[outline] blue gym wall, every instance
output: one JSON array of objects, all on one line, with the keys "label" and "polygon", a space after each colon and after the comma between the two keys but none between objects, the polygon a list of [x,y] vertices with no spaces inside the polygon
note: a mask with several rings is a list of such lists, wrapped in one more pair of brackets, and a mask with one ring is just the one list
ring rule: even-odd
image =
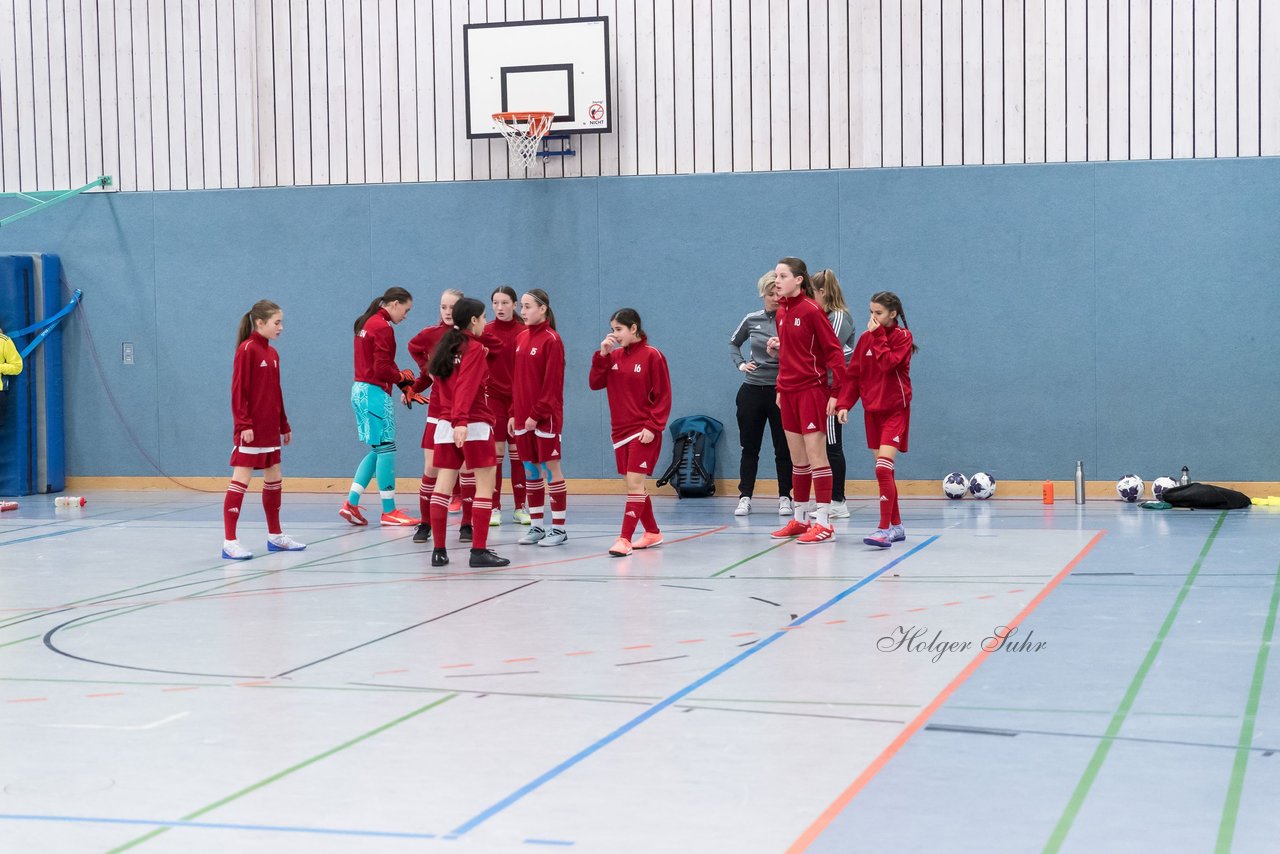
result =
[{"label": "blue gym wall", "polygon": [[[613,308],[634,305],[672,365],[676,415],[703,412],[726,422],[718,475],[736,478],[738,455],[733,400],[740,380],[727,355],[726,340],[743,314],[758,307],[755,280],[784,254],[836,269],[859,322],[871,291],[899,291],[921,349],[915,360],[912,450],[899,465],[904,480],[985,469],[1005,479],[1069,478],[1078,457],[1096,479],[1136,471],[1149,479],[1188,464],[1197,480],[1280,480],[1280,346],[1280,159],[872,170],[119,194],[82,197],[0,231],[0,250],[61,253],[71,285],[80,288],[108,386],[143,449],[172,476],[223,475],[230,447],[229,376],[237,320],[257,298],[272,298],[285,308],[286,330],[280,341],[286,401],[297,438],[285,455],[285,475],[348,479],[360,454],[349,408],[352,320],[388,284],[408,286],[418,300],[399,332],[402,364],[411,364],[403,345],[423,324],[436,322],[436,299],[446,286],[485,296],[498,282],[549,290],[568,349],[565,467],[569,477],[613,476],[604,395],[587,391],[587,365]],[[65,337],[69,475],[155,475],[108,403],[76,315]],[[400,411],[400,476],[420,471],[421,410]],[[869,478],[859,421],[846,435],[850,478]],[[135,342],[136,364],[121,364],[120,342]],[[766,449],[761,476],[772,476],[772,460]]]}]

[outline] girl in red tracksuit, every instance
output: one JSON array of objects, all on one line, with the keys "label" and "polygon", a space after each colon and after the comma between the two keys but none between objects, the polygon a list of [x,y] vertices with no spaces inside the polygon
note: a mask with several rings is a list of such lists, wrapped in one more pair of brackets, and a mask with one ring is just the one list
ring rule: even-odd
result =
[{"label": "girl in red tracksuit", "polygon": [[[620,537],[608,552],[617,557],[631,555],[633,548],[643,549],[661,545],[663,541],[645,486],[645,477],[654,475],[661,449],[662,437],[671,409],[672,395],[668,368],[663,354],[648,343],[638,312],[631,308],[622,308],[610,318],[611,331],[593,356],[588,385],[594,390],[607,389],[611,420],[611,434],[619,473],[624,477],[628,493]],[[630,541],[638,522],[646,531],[638,542]]]},{"label": "girl in red tracksuit", "polygon": [[[777,539],[797,537],[800,544],[830,542],[835,536],[829,521],[832,480],[826,449],[827,414],[834,414],[838,389],[828,389],[828,370],[837,384],[842,382],[846,368],[842,348],[823,309],[813,299],[814,293],[805,262],[790,256],[779,261],[775,269],[775,293],[780,297],[777,318],[778,337],[770,342],[769,350],[778,352],[779,368],[776,386],[782,421],[793,465],[794,519],[771,535]],[[813,524],[805,523],[811,484],[816,500]]]},{"label": "girl in red tracksuit", "polygon": [[445,542],[449,497],[458,474],[465,467],[474,473],[478,489],[473,501],[471,523],[473,530],[470,567],[504,567],[511,562],[486,548],[495,471],[494,434],[485,388],[489,372],[487,361],[488,350],[479,339],[484,331],[484,304],[478,300],[463,297],[454,303],[452,315],[454,324],[434,348],[429,365],[434,384],[432,410],[437,421],[434,437],[433,461],[438,472],[437,487],[432,497],[431,513],[434,542],[432,566],[443,566],[449,563]]},{"label": "girl in red tracksuit", "polygon": [[496,318],[485,326],[485,336],[499,339],[504,346],[490,357],[490,373],[488,385],[489,403],[495,419],[495,454],[497,467],[491,525],[499,525],[501,520],[502,461],[505,454],[510,453],[511,486],[514,505],[513,519],[519,524],[531,524],[531,518],[525,509],[525,478],[518,451],[508,432],[512,399],[512,378],[514,366],[516,339],[525,326],[516,310],[518,297],[513,287],[502,285],[491,293],[491,302]]},{"label": "girl in red tracksuit", "polygon": [[435,346],[453,326],[452,311],[454,305],[463,295],[461,290],[450,288],[441,293],[439,323],[422,329],[409,343],[408,348],[410,354],[419,367],[420,374],[413,387],[404,394],[403,401],[408,408],[414,403],[426,403],[427,416],[421,443],[424,455],[424,470],[419,487],[419,506],[421,518],[412,542],[421,544],[431,542],[431,503],[439,472],[433,463],[434,435],[438,419],[434,413],[430,402],[420,394],[432,385],[432,380],[428,367],[431,354]]},{"label": "girl in red tracksuit", "polygon": [[367,485],[376,477],[382,508],[380,524],[384,526],[413,526],[420,522],[395,508],[395,423],[391,392],[393,386],[398,386],[403,394],[408,394],[415,380],[414,371],[396,366],[396,341],[392,326],[403,321],[413,306],[412,296],[406,289],[396,286],[390,288],[380,297],[374,299],[354,323],[354,378],[351,400],[356,420],[358,439],[372,448],[358,466],[346,501],[338,514],[355,526],[363,526],[368,524],[359,507],[359,501]]},{"label": "girl in red tracksuit", "polygon": [[905,540],[905,533],[901,523],[894,469],[896,452],[907,452],[912,392],[909,371],[911,357],[918,349],[908,328],[901,301],[895,293],[884,291],[872,295],[867,330],[859,339],[847,369],[846,382],[838,403],[838,419],[846,424],[848,412],[861,396],[868,447],[876,457],[876,477],[880,492],[880,527],[863,539],[866,544],[888,549],[893,542]]},{"label": "girl in red tracksuit", "polygon": [[[562,471],[560,437],[563,425],[563,396],[565,355],[563,343],[555,330],[555,318],[546,291],[536,288],[528,291],[521,297],[521,313],[526,328],[517,336],[513,374],[511,418],[507,427],[516,442],[526,475],[526,495],[533,525],[517,543],[556,546],[563,544],[568,537],[565,529],[567,493]],[[546,488],[552,517],[549,529],[544,527],[544,472],[548,477]]]},{"label": "girl in red tracksuit", "polygon": [[279,356],[271,344],[283,332],[283,316],[279,305],[267,300],[260,300],[242,317],[239,327],[232,382],[233,450],[230,461],[234,471],[224,499],[224,540],[221,557],[231,560],[248,560],[253,554],[241,546],[237,538],[237,525],[244,496],[255,469],[264,470],[262,501],[268,528],[267,547],[269,551],[299,551],[307,547],[282,532],[280,523],[281,489],[281,447],[291,442],[291,429],[284,408],[280,379]]}]

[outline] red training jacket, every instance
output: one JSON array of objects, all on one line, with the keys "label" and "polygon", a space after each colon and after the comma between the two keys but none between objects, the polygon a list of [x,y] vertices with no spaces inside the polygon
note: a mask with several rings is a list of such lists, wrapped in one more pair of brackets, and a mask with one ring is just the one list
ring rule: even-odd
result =
[{"label": "red training jacket", "polygon": [[565,353],[562,338],[544,322],[524,328],[516,338],[512,391],[512,416],[518,429],[523,429],[523,422],[531,417],[538,422],[538,430],[545,433],[558,434],[562,431],[563,419]]},{"label": "red training jacket", "polygon": [[895,324],[891,327],[881,326],[860,336],[846,372],[845,385],[838,404],[839,409],[851,409],[861,396],[866,411],[895,411],[909,408],[912,392],[909,370],[913,344],[913,337],[910,331]]},{"label": "red training jacket", "polygon": [[281,446],[281,436],[291,432],[283,404],[278,353],[264,336],[254,331],[237,349],[234,357],[231,400],[234,426],[234,445],[241,445],[241,431],[251,429],[255,432],[250,447],[274,448]]},{"label": "red training jacket", "polygon": [[838,396],[839,387],[846,370],[842,347],[826,314],[813,299],[802,294],[789,298],[780,298],[776,321],[780,343],[778,376],[776,384],[778,392],[790,392],[810,388],[827,388],[829,369],[837,386],[831,390],[831,396]]},{"label": "red training jacket", "polygon": [[424,328],[410,340],[408,347],[409,353],[419,368],[419,375],[414,384],[413,388],[414,392],[421,392],[432,384],[432,379],[429,373],[428,368],[431,352],[436,344],[451,327],[443,323],[438,324]]},{"label": "red training jacket", "polygon": [[490,376],[488,386],[490,396],[509,402],[511,400],[516,340],[520,332],[524,330],[524,325],[518,318],[510,321],[495,320],[488,323],[485,328],[486,339],[491,336],[501,341],[503,345],[502,350],[496,351],[490,346]]},{"label": "red training jacket", "polygon": [[639,434],[641,430],[648,429],[659,437],[665,428],[672,406],[672,391],[667,363],[662,353],[649,344],[647,338],[626,348],[616,348],[604,357],[598,351],[593,355],[589,378],[589,387],[594,390],[607,389],[611,420],[611,434],[615,447]]},{"label": "red training jacket", "polygon": [[469,333],[464,333],[467,337],[463,347],[454,358],[454,370],[447,378],[433,377],[432,416],[438,420],[450,422],[455,427],[475,423],[486,423],[492,425],[493,418],[488,406],[484,385],[489,372],[487,364],[488,349]]},{"label": "red training jacket", "polygon": [[378,386],[389,394],[393,385],[399,380],[400,370],[395,364],[396,342],[389,314],[382,307],[365,322],[363,329],[355,336],[354,357],[354,380]]}]

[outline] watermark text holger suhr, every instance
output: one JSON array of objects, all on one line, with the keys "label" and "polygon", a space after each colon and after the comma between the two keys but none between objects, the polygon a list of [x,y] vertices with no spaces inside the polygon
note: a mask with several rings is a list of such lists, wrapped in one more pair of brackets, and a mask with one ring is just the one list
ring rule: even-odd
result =
[{"label": "watermark text holger suhr", "polygon": [[[880,652],[895,652],[899,651],[930,654],[932,662],[937,663],[948,653],[957,653],[973,650],[975,642],[970,640],[945,640],[941,629],[930,635],[929,628],[916,626],[907,627],[899,625],[888,635],[880,638],[875,645]],[[992,652],[1000,651],[1011,652],[1039,652],[1047,646],[1047,641],[1033,641],[1034,630],[1028,632],[1023,640],[1012,640],[1019,632],[1019,627],[999,626],[979,642],[981,650]]]}]

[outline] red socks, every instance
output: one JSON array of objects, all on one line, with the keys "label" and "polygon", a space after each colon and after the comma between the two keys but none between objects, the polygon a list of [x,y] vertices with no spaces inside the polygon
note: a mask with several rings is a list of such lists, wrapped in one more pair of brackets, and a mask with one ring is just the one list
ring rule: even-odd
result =
[{"label": "red socks", "polygon": [[660,533],[653,511],[651,498],[646,493],[645,498],[644,511],[641,517],[641,524],[646,532],[653,533]]},{"label": "red socks", "polygon": [[473,501],[470,520],[473,528],[471,546],[473,550],[486,550],[490,518],[493,505],[492,500],[476,496]]},{"label": "red socks", "polygon": [[526,489],[527,505],[533,527],[543,527],[543,523],[545,496],[544,480],[526,480]]},{"label": "red socks", "polygon": [[562,528],[565,526],[567,505],[567,487],[565,481],[559,480],[548,483],[547,489],[550,499],[552,515],[552,527]]},{"label": "red socks", "polygon": [[638,523],[640,523],[645,513],[645,506],[648,495],[642,494],[628,494],[624,510],[621,531],[621,537],[628,540],[632,538]]},{"label": "red socks", "polygon": [[224,523],[224,539],[229,540],[237,540],[236,528],[247,484],[231,480],[226,492],[223,509]]},{"label": "red socks", "polygon": [[829,465],[825,465],[812,469],[812,481],[815,501],[819,504],[830,504],[832,494],[832,471]]},{"label": "red socks", "polygon": [[430,520],[434,548],[441,549],[446,548],[446,536],[450,496],[436,491],[431,497]]},{"label": "red socks", "polygon": [[526,484],[524,466],[520,460],[519,454],[513,442],[509,447],[509,451],[511,478],[511,487],[516,509],[526,506]]},{"label": "red socks", "polygon": [[877,457],[876,464],[876,477],[880,492],[880,516],[879,529],[887,529],[892,524],[900,524],[897,508],[898,502],[896,483],[894,477],[894,461],[886,457]]},{"label": "red socks", "polygon": [[436,478],[424,474],[421,479],[419,491],[420,517],[424,522],[431,524],[431,510],[432,498],[436,482]]},{"label": "red socks", "polygon": [[[813,475],[813,468],[807,465],[793,467],[793,493],[794,503],[798,505],[805,505],[810,499],[810,492]],[[829,497],[829,485],[828,487],[828,499]]]},{"label": "red socks", "polygon": [[280,521],[280,512],[282,497],[282,480],[273,482],[264,482],[262,494],[262,501],[267,523],[268,534],[276,535],[282,533]]}]

